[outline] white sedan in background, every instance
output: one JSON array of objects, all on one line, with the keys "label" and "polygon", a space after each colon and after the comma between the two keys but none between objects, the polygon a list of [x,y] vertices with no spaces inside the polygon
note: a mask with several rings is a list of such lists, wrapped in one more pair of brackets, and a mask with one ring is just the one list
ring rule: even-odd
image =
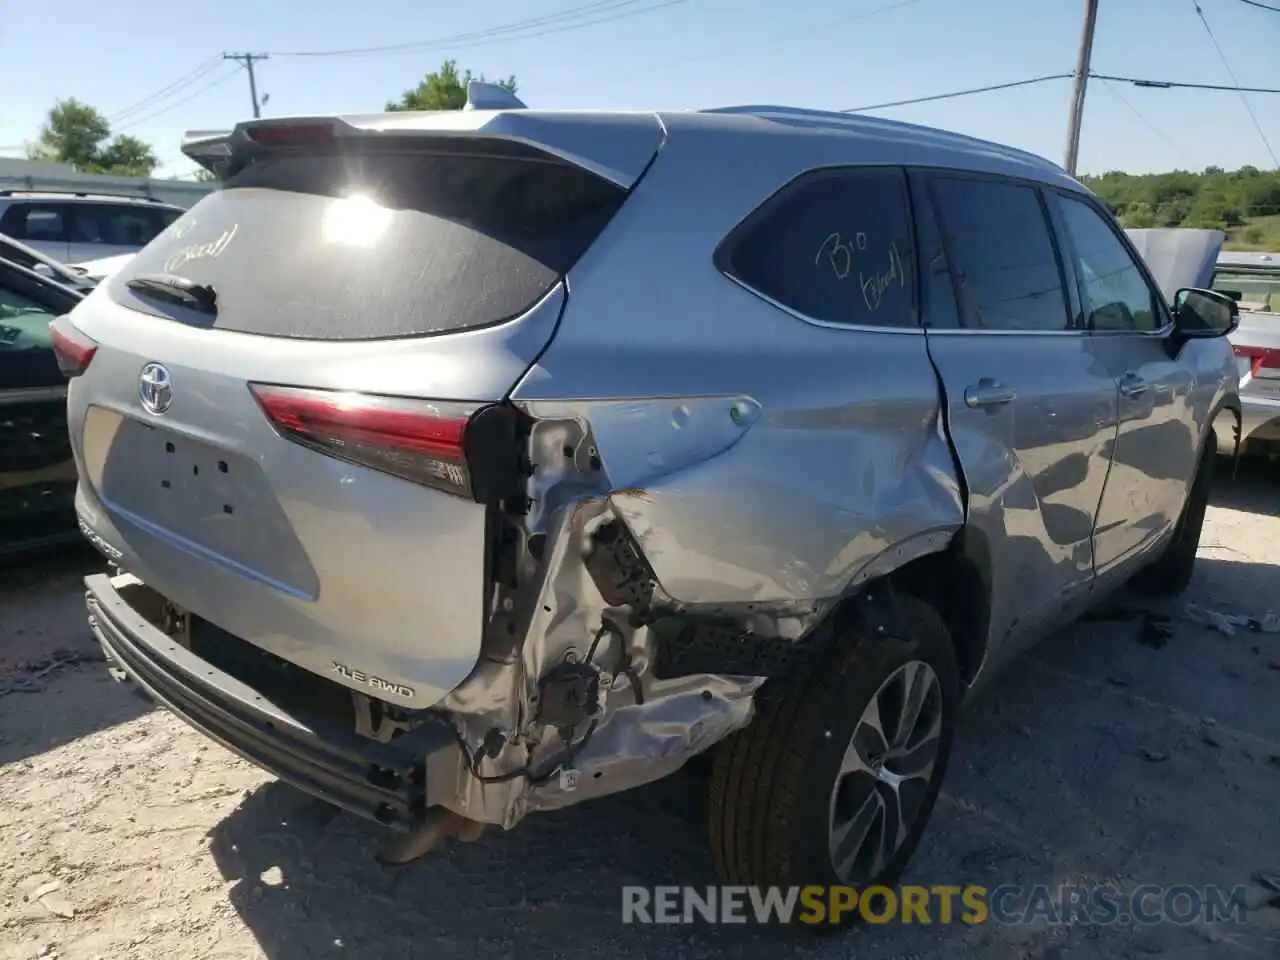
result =
[{"label": "white sedan in background", "polygon": [[83,272],[96,283],[110,276],[132,259],[135,253],[126,253],[104,258],[73,264],[73,268]]}]

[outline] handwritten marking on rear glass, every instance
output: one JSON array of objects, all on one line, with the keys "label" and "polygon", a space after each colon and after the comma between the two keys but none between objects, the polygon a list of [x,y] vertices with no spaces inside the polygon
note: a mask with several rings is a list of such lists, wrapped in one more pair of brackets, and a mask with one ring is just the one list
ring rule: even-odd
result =
[{"label": "handwritten marking on rear glass", "polygon": [[[877,268],[868,271],[859,264],[858,277],[863,297],[869,311],[874,312],[879,309],[886,293],[893,287],[904,288],[906,280],[905,272],[896,242],[891,242],[886,253],[887,262],[883,269]],[[848,241],[838,232],[833,232],[824,239],[815,257],[815,267],[821,268],[825,262],[840,282],[847,279],[853,271],[859,254],[865,254],[869,245],[865,233],[858,232]]]},{"label": "handwritten marking on rear glass", "polygon": [[825,238],[815,257],[815,266],[820,266],[824,258],[838,279],[843,280],[847,278],[852,269],[855,251],[866,251],[867,239],[864,233],[857,232],[852,241],[845,241],[840,233],[834,231]]},{"label": "handwritten marking on rear glass", "polygon": [[905,287],[905,271],[895,242],[891,242],[888,252],[888,262],[887,269],[883,271],[875,271],[869,276],[862,272],[859,274],[863,296],[869,310],[873,312],[879,309],[885,294],[895,284],[900,288]]},{"label": "handwritten marking on rear glass", "polygon": [[238,231],[238,224],[233,224],[229,229],[225,231],[213,241],[199,244],[191,244],[183,247],[168,257],[165,263],[166,272],[173,273],[188,262],[211,257],[215,258],[220,256],[228,246]]}]

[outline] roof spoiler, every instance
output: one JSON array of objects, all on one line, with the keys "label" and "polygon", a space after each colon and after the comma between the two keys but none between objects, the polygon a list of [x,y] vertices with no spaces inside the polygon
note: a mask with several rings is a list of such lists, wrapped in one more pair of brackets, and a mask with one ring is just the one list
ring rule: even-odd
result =
[{"label": "roof spoiler", "polygon": [[221,177],[221,164],[230,158],[231,154],[230,140],[234,131],[220,131],[196,130],[185,133],[181,146],[181,152],[203,168]]},{"label": "roof spoiler", "polygon": [[[569,113],[544,113],[523,108],[492,109],[497,100],[476,92],[473,80],[470,110],[404,111],[348,116],[297,116],[243,121],[230,131],[192,131],[183,140],[182,153],[224,181],[263,149],[366,138],[389,139],[408,137],[459,142],[520,145],[557,158],[629,190],[636,183],[665,141],[666,132],[656,114],[609,115],[603,118]],[[519,103],[508,91],[486,84],[500,91],[503,103]]]},{"label": "roof spoiler", "polygon": [[467,99],[463,109],[468,110],[490,110],[527,109],[526,105],[510,91],[500,85],[483,81],[469,80],[467,90]]}]

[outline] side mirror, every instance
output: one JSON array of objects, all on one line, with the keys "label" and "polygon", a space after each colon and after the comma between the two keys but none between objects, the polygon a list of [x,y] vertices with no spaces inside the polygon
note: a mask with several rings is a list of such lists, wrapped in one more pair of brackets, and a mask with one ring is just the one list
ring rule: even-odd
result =
[{"label": "side mirror", "polygon": [[1240,317],[1238,303],[1230,296],[1217,291],[1195,288],[1184,288],[1177,291],[1173,306],[1175,335],[1182,339],[1209,339],[1228,335],[1238,327]]}]

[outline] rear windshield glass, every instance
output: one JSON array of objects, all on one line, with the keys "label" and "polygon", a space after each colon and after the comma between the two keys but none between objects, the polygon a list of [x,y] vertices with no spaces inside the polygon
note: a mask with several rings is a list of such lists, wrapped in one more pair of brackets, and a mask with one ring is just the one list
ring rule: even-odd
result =
[{"label": "rear windshield glass", "polygon": [[[496,324],[525,312],[557,282],[587,249],[623,202],[625,191],[591,173],[543,156],[496,156],[368,146],[358,150],[319,146],[300,152],[276,152],[255,160],[202,200],[137,255],[110,282],[112,298],[140,310],[230,331],[301,339],[356,340],[446,333]],[[194,316],[162,298],[134,294],[127,285],[131,279],[168,275],[214,288],[216,316]]]},{"label": "rear windshield glass", "polygon": [[1240,272],[1235,274],[1224,268],[1215,274],[1212,285],[1215,290],[1225,293],[1237,300],[1240,310],[1244,312],[1280,313],[1280,271],[1270,275],[1261,272],[1255,273]]}]

